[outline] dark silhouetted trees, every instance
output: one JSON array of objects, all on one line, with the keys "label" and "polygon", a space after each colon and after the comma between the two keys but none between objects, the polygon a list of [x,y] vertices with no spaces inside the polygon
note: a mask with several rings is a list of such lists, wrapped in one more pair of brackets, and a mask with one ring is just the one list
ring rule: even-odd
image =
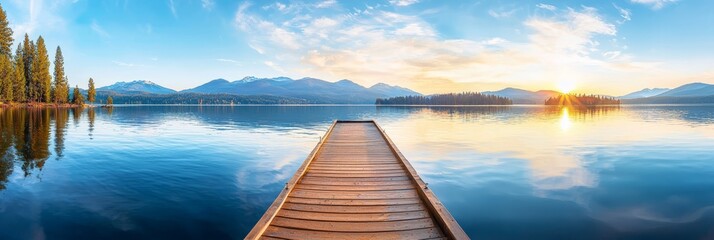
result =
[{"label": "dark silhouetted trees", "polygon": [[572,94],[563,94],[556,97],[552,97],[545,100],[545,105],[572,105],[576,106],[580,105],[584,106],[603,105],[618,105],[622,102],[618,99],[611,97],[596,95]]},{"label": "dark silhouetted trees", "polygon": [[384,99],[380,98],[376,100],[375,104],[380,105],[511,105],[512,101],[508,98],[492,95],[483,94],[474,92],[465,92],[461,93],[438,94],[426,96],[405,96],[388,98]]}]

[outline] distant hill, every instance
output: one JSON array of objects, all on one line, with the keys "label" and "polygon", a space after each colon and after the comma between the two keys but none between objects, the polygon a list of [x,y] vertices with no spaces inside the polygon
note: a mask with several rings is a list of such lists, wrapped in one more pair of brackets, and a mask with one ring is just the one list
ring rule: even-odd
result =
[{"label": "distant hill", "polygon": [[216,79],[195,88],[180,91],[183,93],[199,93],[247,95],[260,95],[279,96],[303,99],[311,102],[324,103],[374,103],[375,99],[407,95],[421,95],[420,93],[404,88],[380,83],[368,88],[366,88],[349,80],[342,80],[335,82],[330,82],[314,78],[304,78],[295,80],[286,77],[270,78],[263,78],[247,77],[240,80],[230,81],[223,79]]},{"label": "distant hill", "polygon": [[670,90],[669,88],[646,88],[641,90],[624,95],[619,97],[621,99],[627,99],[644,98],[654,96],[661,94]]},{"label": "distant hill", "polygon": [[513,88],[507,88],[497,91],[491,91],[481,92],[484,94],[499,96],[508,98],[512,100],[513,104],[543,104],[546,99],[559,96],[562,93],[555,91],[550,90],[530,91],[521,89]]},{"label": "distant hill", "polygon": [[103,87],[97,88],[97,91],[101,91],[112,92],[120,94],[148,94],[146,93],[155,94],[167,94],[176,93],[176,91],[159,85],[150,81],[142,80],[137,80],[129,82],[118,82],[112,85]]},{"label": "distant hill", "polygon": [[709,104],[714,103],[714,85],[703,83],[689,83],[653,96],[639,98],[623,99],[623,103],[630,104]]},{"label": "distant hill", "polygon": [[709,96],[714,95],[714,85],[710,84],[702,83],[689,83],[691,84],[686,84],[657,95],[657,97],[686,97],[705,96]]}]

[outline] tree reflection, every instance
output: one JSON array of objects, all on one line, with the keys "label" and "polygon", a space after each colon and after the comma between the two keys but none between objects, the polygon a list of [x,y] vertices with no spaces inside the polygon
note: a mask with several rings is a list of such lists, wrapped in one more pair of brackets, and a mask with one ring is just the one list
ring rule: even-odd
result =
[{"label": "tree reflection", "polygon": [[89,122],[89,133],[90,139],[93,139],[93,135],[95,118],[95,112],[94,108],[89,108],[87,114]]},{"label": "tree reflection", "polygon": [[59,159],[63,155],[66,127],[68,120],[68,109],[14,108],[0,109],[0,190],[5,189],[9,177],[12,173],[16,163],[19,163],[25,177],[30,176],[33,171],[37,170],[41,171],[46,161],[51,155],[50,146],[51,128],[52,122],[54,122],[54,151]]},{"label": "tree reflection", "polygon": [[69,120],[69,115],[67,109],[59,109],[54,111],[55,121],[55,153],[58,159],[63,157],[64,143],[66,131],[66,126]]}]

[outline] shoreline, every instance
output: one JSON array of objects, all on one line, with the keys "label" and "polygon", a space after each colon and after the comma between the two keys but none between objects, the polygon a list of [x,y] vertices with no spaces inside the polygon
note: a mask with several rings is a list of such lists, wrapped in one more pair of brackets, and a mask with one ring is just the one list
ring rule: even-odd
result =
[{"label": "shoreline", "polygon": [[72,104],[64,103],[66,104],[46,103],[40,103],[36,102],[26,103],[12,103],[0,102],[0,108],[92,108],[97,107],[94,105],[84,104],[82,105]]}]

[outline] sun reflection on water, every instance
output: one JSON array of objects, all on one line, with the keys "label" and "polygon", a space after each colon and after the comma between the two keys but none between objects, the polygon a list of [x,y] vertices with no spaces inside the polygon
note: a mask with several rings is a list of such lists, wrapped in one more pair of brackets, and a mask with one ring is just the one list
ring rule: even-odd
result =
[{"label": "sun reflection on water", "polygon": [[569,111],[567,107],[563,107],[565,108],[562,108],[560,120],[560,126],[561,130],[565,131],[569,130],[572,126],[572,124],[571,120],[569,116]]}]

